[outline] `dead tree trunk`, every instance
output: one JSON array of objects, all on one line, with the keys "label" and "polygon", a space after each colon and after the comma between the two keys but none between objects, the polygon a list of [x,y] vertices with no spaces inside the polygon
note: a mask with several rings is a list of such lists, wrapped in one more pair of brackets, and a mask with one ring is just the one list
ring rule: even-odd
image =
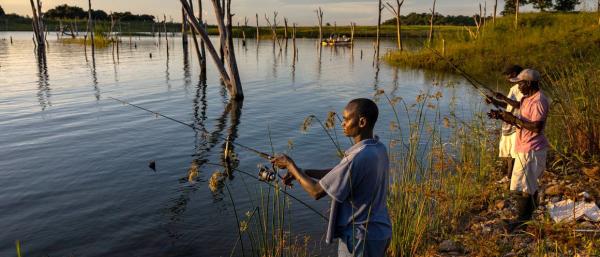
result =
[{"label": "dead tree trunk", "polygon": [[169,43],[167,27],[166,22],[166,14],[163,14],[163,23],[165,38],[166,43],[167,59],[169,55]]},{"label": "dead tree trunk", "polygon": [[518,20],[519,8],[519,4],[520,6],[519,0],[515,0],[515,20],[514,22],[515,30],[519,29],[518,28]]},{"label": "dead tree trunk", "polygon": [[[230,70],[232,76],[228,73],[223,62],[220,59],[215,47],[210,40],[206,29],[196,18],[191,11],[189,5],[186,0],[180,0],[184,8],[193,29],[200,35],[208,50],[225,84],[228,88],[232,99],[243,99],[243,93],[236,62],[235,61],[235,56],[233,51],[227,51]],[[212,0],[217,18],[217,23],[220,34],[226,33],[224,22],[224,18],[221,14],[221,7],[218,0]],[[232,81],[231,77],[233,77],[236,81]],[[233,16],[229,12],[229,17]],[[238,73],[238,74],[233,74],[233,72]]]},{"label": "dead tree trunk", "polygon": [[259,17],[257,13],[256,14],[256,39],[258,42],[259,38]]},{"label": "dead tree trunk", "polygon": [[493,17],[493,25],[495,26],[496,17],[497,13],[498,0],[495,0],[494,10]]},{"label": "dead tree trunk", "polygon": [[429,45],[430,43],[431,45],[433,38],[433,27],[435,14],[435,10],[436,0],[433,1],[433,6],[431,10],[430,27],[428,38]]},{"label": "dead tree trunk", "polygon": [[91,10],[91,0],[88,0],[88,30],[90,34],[91,45],[92,55],[92,59],[96,58],[95,57],[95,49],[94,30],[94,24]]},{"label": "dead tree trunk", "polygon": [[322,29],[323,16],[323,12],[320,6],[316,11],[317,15],[318,22],[319,28],[319,44],[321,44],[323,36]]},{"label": "dead tree trunk", "polygon": [[[197,38],[196,33],[194,30],[191,30],[192,34],[192,37],[194,45],[198,59],[199,63],[201,63],[203,58],[202,53],[201,55],[200,49]],[[186,21],[186,24],[189,24],[187,17],[185,14],[185,11],[182,6],[182,18],[185,23]],[[191,10],[192,14],[193,12],[193,0],[191,0],[189,3]],[[190,28],[189,27],[185,29],[187,30],[186,31]]]},{"label": "dead tree trunk", "polygon": [[598,25],[600,25],[600,0],[598,0],[597,7],[598,21]]},{"label": "dead tree trunk", "polygon": [[400,51],[404,50],[403,49],[401,34],[401,8],[404,2],[404,0],[400,1],[401,0],[396,0],[396,5],[395,9],[390,3],[387,3],[387,7],[390,12],[395,16],[396,20],[396,25],[397,31],[396,29],[397,35],[397,46]]},{"label": "dead tree trunk", "polygon": [[246,17],[244,17],[244,26],[242,30],[242,40],[243,46],[246,46],[246,34],[245,32],[248,27],[248,25],[249,19]]},{"label": "dead tree trunk", "polygon": [[378,3],[378,22],[377,26],[376,45],[376,59],[379,60],[380,50],[380,39],[381,21],[381,13],[383,9],[382,2],[382,0],[379,0]]},{"label": "dead tree trunk", "polygon": [[39,49],[43,49],[45,45],[45,40],[44,27],[42,18],[43,14],[41,12],[41,5],[39,0],[37,2],[37,7],[34,3],[33,0],[30,0],[33,16],[33,25],[35,41],[38,48]]},{"label": "dead tree trunk", "polygon": [[[200,43],[202,59],[200,63],[201,69],[201,73],[203,77],[204,81],[206,78],[206,57],[205,44],[203,39]],[[198,18],[200,22],[200,24],[207,32],[207,27],[203,20],[203,9],[202,0],[198,0],[198,9],[199,7],[198,14]],[[191,10],[191,14],[193,17],[193,10]],[[194,0],[190,0],[190,2],[192,1]]]},{"label": "dead tree trunk", "polygon": [[287,41],[288,37],[288,22],[287,18],[284,17],[284,37]]},{"label": "dead tree trunk", "polygon": [[279,46],[280,51],[282,51],[282,45],[278,38],[277,33],[277,20],[278,12],[274,12],[273,23],[271,23],[271,22],[266,14],[265,15],[265,19],[272,32],[273,48],[275,48],[275,42],[276,44],[276,41]]},{"label": "dead tree trunk", "polygon": [[295,66],[296,61],[297,57],[297,53],[296,38],[296,23],[293,23],[292,34],[293,53],[293,66]]},{"label": "dead tree trunk", "polygon": [[355,30],[355,25],[357,25],[353,22],[352,21],[350,25],[351,33],[351,40],[353,46],[353,41]]},{"label": "dead tree trunk", "polygon": [[187,30],[188,32],[187,24],[187,20],[185,17],[184,11],[182,7],[181,11],[182,13],[182,27],[181,25],[182,42],[183,48],[187,49],[188,45],[188,41]]},{"label": "dead tree trunk", "polygon": [[241,84],[241,80],[234,51],[233,37],[232,30],[232,21],[233,15],[231,12],[231,0],[227,0],[226,3],[227,3],[226,8],[227,28],[226,26],[227,32],[226,55],[228,60],[227,62],[229,66],[230,77],[233,79],[232,92],[234,99],[243,99],[243,94]]}]

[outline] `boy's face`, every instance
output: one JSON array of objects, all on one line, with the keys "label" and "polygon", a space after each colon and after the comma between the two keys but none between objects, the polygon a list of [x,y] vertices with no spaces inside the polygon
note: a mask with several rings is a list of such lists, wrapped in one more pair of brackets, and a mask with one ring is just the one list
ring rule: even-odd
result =
[{"label": "boy's face", "polygon": [[345,136],[352,137],[359,136],[360,132],[366,128],[366,117],[359,117],[356,114],[356,108],[352,103],[346,106],[343,112],[343,120],[342,125]]},{"label": "boy's face", "polygon": [[513,78],[517,77],[519,74],[515,72],[512,72],[504,75],[506,80],[508,81]]}]

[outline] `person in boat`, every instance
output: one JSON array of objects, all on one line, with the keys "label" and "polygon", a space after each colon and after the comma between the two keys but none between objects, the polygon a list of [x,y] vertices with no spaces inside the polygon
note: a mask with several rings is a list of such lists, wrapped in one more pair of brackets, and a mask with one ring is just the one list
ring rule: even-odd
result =
[{"label": "person in boat", "polygon": [[[499,142],[499,158],[504,159],[506,167],[506,176],[508,180],[511,176],[512,171],[514,164],[514,159],[516,155],[514,149],[516,137],[517,135],[515,126],[505,122],[502,122],[501,135]],[[510,112],[514,115],[518,115],[519,109],[503,102],[492,97],[486,97],[485,101],[489,104],[493,104],[497,106],[506,106],[506,111]],[[510,65],[504,70],[503,74],[508,81],[518,76],[523,69],[520,65]],[[523,95],[519,89],[519,84],[514,84],[510,89],[508,95],[505,96],[510,99],[518,102],[522,99]],[[500,95],[496,91],[494,95]],[[505,97],[503,95],[498,98]]]},{"label": "person in boat", "polygon": [[374,257],[385,256],[392,234],[392,228],[386,204],[388,183],[389,161],[386,148],[373,133],[373,129],[377,120],[378,114],[378,107],[372,100],[360,98],[350,101],[344,109],[342,126],[345,134],[353,139],[354,145],[347,150],[343,159],[334,168],[318,170],[310,169],[302,169],[289,157],[285,155],[278,155],[272,161],[277,167],[289,170],[283,181],[289,185],[293,180],[297,180],[303,189],[315,199],[320,199],[327,195],[332,199],[326,237],[326,242],[331,243],[334,237],[338,239],[338,256],[365,256]]},{"label": "person in boat", "polygon": [[538,179],[546,168],[546,157],[549,144],[543,132],[545,127],[549,109],[549,101],[540,89],[540,75],[538,71],[530,69],[525,69],[516,77],[509,81],[519,84],[519,89],[524,96],[520,101],[513,100],[500,94],[496,95],[497,99],[520,110],[516,116],[509,112],[499,111],[491,111],[488,115],[490,118],[502,120],[517,127],[517,135],[515,143],[515,150],[516,154],[514,167],[512,172],[510,189],[514,194],[517,205],[518,215],[517,219],[509,223],[509,230],[512,231],[517,228],[524,226],[526,222],[530,220],[537,204],[538,184]]}]

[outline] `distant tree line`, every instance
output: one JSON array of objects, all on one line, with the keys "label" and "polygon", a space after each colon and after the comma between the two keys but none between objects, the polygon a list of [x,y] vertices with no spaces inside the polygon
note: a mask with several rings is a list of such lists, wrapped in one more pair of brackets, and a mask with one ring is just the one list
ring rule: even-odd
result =
[{"label": "distant tree line", "polygon": [[[581,3],[580,0],[519,0],[519,6],[523,6],[531,4],[533,8],[539,10],[543,12],[552,10],[562,12],[567,12],[574,11],[576,6]],[[516,0],[505,0],[505,4],[504,9],[501,13],[502,15],[511,14],[515,14]]]},{"label": "distant tree line", "polygon": [[[88,15],[87,11],[80,7],[63,4],[55,7],[49,10],[44,13],[44,17],[48,19],[87,19]],[[126,12],[113,12],[112,15],[116,20],[127,22],[142,21],[146,21],[151,22],[155,20],[155,16],[146,14],[136,15],[128,11]],[[111,15],[102,10],[92,10],[92,16],[94,20],[102,20],[106,21],[111,19]],[[0,17],[6,17],[6,18],[19,20],[30,19],[27,17],[20,16],[16,14],[6,14],[2,7],[0,5]]]},{"label": "distant tree line", "polygon": [[[44,14],[46,18],[53,19],[86,19],[88,16],[87,11],[82,8],[75,6],[71,6],[64,4],[55,7],[49,10]],[[92,16],[94,20],[110,20],[112,15],[116,20],[127,21],[154,21],[155,17],[152,15],[143,14],[139,15],[133,14],[130,12],[113,12],[111,15],[102,10],[92,10]]]},{"label": "distant tree line", "polygon": [[[434,18],[437,25],[457,25],[461,26],[463,25],[467,26],[471,26],[475,25],[473,18],[474,17],[461,15],[455,16],[450,15],[446,16],[436,13]],[[402,15],[401,18],[402,24],[407,25],[429,25],[430,21],[431,13],[417,13],[413,12],[406,15]],[[396,25],[396,18],[392,18],[382,23],[385,25]]]}]

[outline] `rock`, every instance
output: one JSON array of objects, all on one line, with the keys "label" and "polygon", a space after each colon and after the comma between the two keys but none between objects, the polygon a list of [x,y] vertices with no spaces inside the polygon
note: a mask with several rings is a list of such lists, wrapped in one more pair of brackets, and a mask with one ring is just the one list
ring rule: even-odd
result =
[{"label": "rock", "polygon": [[462,253],[463,251],[463,247],[458,243],[452,240],[444,240],[438,247],[438,251],[442,253]]},{"label": "rock", "polygon": [[550,201],[550,202],[555,203],[559,202],[561,199],[560,197],[556,196],[557,197],[552,197]]},{"label": "rock", "polygon": [[557,196],[562,194],[563,192],[563,187],[560,185],[553,185],[546,188],[545,193],[546,196]]},{"label": "rock", "polygon": [[589,167],[584,167],[582,168],[582,172],[587,176],[594,179],[600,179],[600,166],[593,166],[595,167],[587,168]]},{"label": "rock", "polygon": [[585,221],[578,225],[579,228],[584,229],[596,229],[596,226],[590,222],[589,221]]},{"label": "rock", "polygon": [[505,208],[506,206],[506,201],[504,200],[498,200],[497,202],[496,200],[495,207],[499,210],[501,210]]}]

